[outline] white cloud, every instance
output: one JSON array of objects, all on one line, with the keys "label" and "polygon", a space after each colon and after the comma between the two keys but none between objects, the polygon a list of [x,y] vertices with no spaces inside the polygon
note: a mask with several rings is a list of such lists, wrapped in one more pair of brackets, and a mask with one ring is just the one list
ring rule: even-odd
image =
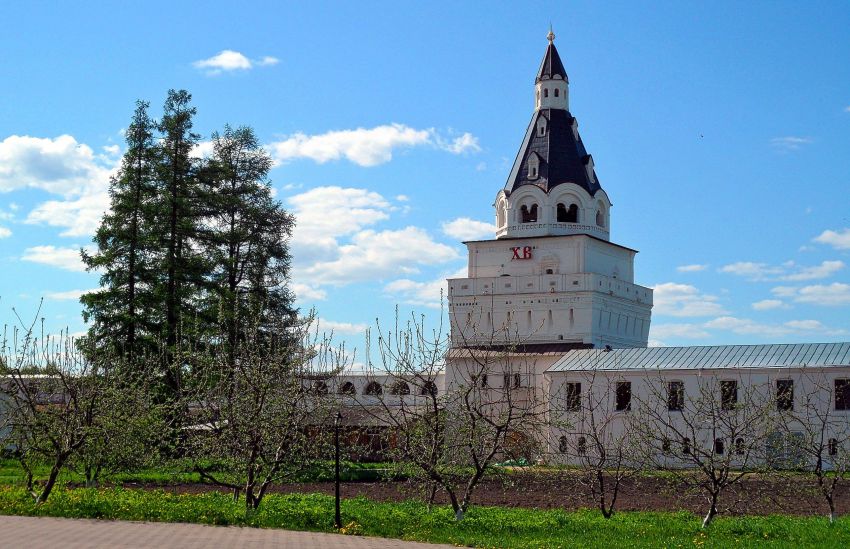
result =
[{"label": "white cloud", "polygon": [[650,338],[668,338],[672,337],[692,339],[698,339],[710,337],[710,333],[698,324],[681,323],[679,324],[650,324]]},{"label": "white cloud", "polygon": [[344,158],[360,166],[370,167],[389,162],[392,158],[394,150],[419,146],[433,146],[455,154],[480,151],[476,138],[468,133],[449,141],[439,135],[433,128],[425,129],[417,129],[401,124],[394,123],[370,128],[359,128],[351,130],[335,130],[316,135],[307,135],[301,132],[293,134],[280,141],[269,143],[268,148],[276,161],[282,163],[295,159],[310,159],[320,164]]},{"label": "white cloud", "polygon": [[443,233],[450,237],[463,241],[487,238],[492,238],[496,231],[495,225],[485,222],[474,220],[467,217],[462,217],[454,220],[442,223],[442,229]]},{"label": "white cloud", "polygon": [[104,190],[93,192],[75,199],[47,201],[38,205],[28,214],[26,222],[33,224],[46,224],[50,226],[66,228],[59,235],[71,237],[92,235],[99,225],[105,211],[109,209],[110,199],[108,192]]},{"label": "white cloud", "polygon": [[726,265],[720,268],[719,272],[731,274],[748,278],[749,280],[756,281],[765,280],[772,276],[777,276],[784,272],[782,268],[778,267],[772,267],[765,263],[747,262],[738,262]]},{"label": "white cloud", "polygon": [[291,283],[290,287],[296,295],[296,299],[301,302],[306,301],[319,301],[327,299],[327,293],[323,290],[319,288],[316,288],[307,284],[297,283]]},{"label": "white cloud", "polygon": [[679,266],[675,269],[679,272],[696,272],[703,271],[709,266],[704,264],[691,264]]},{"label": "white cloud", "polygon": [[191,157],[199,159],[208,158],[214,153],[214,141],[200,141],[195,144],[189,153]]},{"label": "white cloud", "polygon": [[718,298],[712,295],[701,293],[695,286],[670,282],[659,284],[654,287],[654,303],[653,310],[654,314],[681,317],[688,317],[711,316],[725,314],[726,312],[723,306],[717,302]]},{"label": "white cloud", "polygon": [[9,237],[12,235],[12,231],[9,229],[2,226],[0,226],[0,239]]},{"label": "white cloud", "polygon": [[252,60],[243,54],[237,51],[226,49],[211,57],[194,62],[193,66],[198,69],[202,70],[208,75],[217,75],[223,72],[244,71],[252,69],[255,66],[271,66],[280,62],[277,58],[270,56],[265,56],[257,60]]},{"label": "white cloud", "polygon": [[823,261],[819,266],[804,267],[800,267],[798,272],[780,277],[780,280],[789,281],[801,281],[828,278],[845,267],[844,262],[835,260],[836,261]]},{"label": "white cloud", "polygon": [[850,106],[847,106],[844,110],[844,112],[850,113]]},{"label": "white cloud", "polygon": [[27,261],[55,267],[70,271],[83,272],[85,268],[82,262],[79,248],[67,247],[58,247],[51,245],[46,245],[42,246],[37,246],[25,249],[21,259]]},{"label": "white cloud", "polygon": [[475,170],[481,172],[481,171],[485,171],[487,169],[487,165],[484,161],[480,162],[476,165]]},{"label": "white cloud", "polygon": [[278,163],[299,158],[308,158],[320,164],[343,158],[361,166],[367,167],[389,162],[392,158],[393,149],[421,145],[431,143],[431,130],[417,130],[401,124],[390,124],[369,129],[359,128],[352,130],[339,130],[311,136],[301,133],[294,134],[281,141],[271,143],[269,147]]},{"label": "white cloud", "polygon": [[422,306],[437,309],[445,306],[447,298],[447,279],[460,278],[465,278],[468,274],[466,266],[455,272],[427,282],[421,282],[408,279],[400,279],[391,282],[384,287],[384,292],[389,298],[399,300],[403,303],[418,306]]},{"label": "white cloud", "polygon": [[773,288],[772,291],[775,295],[782,297],[790,297],[796,302],[824,306],[841,306],[850,305],[850,284],[836,282],[826,285],[811,285],[797,288],[793,287],[781,286]]},{"label": "white cloud", "polygon": [[755,310],[762,311],[779,309],[788,307],[783,301],[776,299],[766,299],[756,302],[752,303],[751,307]]},{"label": "white cloud", "polygon": [[784,137],[778,137],[770,139],[770,144],[776,149],[783,152],[787,152],[799,150],[803,146],[813,143],[813,139],[809,137],[793,136],[786,136]]},{"label": "white cloud", "polygon": [[319,332],[332,332],[336,334],[343,334],[354,335],[363,334],[368,329],[368,325],[361,323],[355,323],[341,322],[320,318],[319,318],[317,322]]},{"label": "white cloud", "polygon": [[64,228],[61,236],[80,236],[92,234],[109,204],[108,186],[110,174],[117,165],[118,159],[95,155],[91,147],[78,143],[71,135],[63,135],[52,139],[23,136],[10,136],[0,143],[0,192],[29,188],[34,188],[61,196],[63,200],[50,200],[37,205],[26,217],[25,223],[44,224]]},{"label": "white cloud", "polygon": [[66,197],[85,195],[95,190],[101,190],[107,188],[111,166],[105,166],[89,146],[79,143],[71,135],[62,135],[52,139],[13,135],[0,142],[0,193],[27,188],[35,188]]},{"label": "white cloud", "polygon": [[296,224],[291,242],[293,255],[296,266],[305,266],[317,261],[331,260],[339,255],[339,245],[336,238],[356,233],[366,227],[388,219],[393,207],[391,203],[380,194],[365,189],[324,186],[309,190],[286,199],[291,211],[296,216]]},{"label": "white cloud", "polygon": [[467,132],[460,136],[448,141],[435,134],[434,135],[438,147],[454,154],[473,153],[481,151],[478,138]]},{"label": "white cloud", "polygon": [[820,235],[812,240],[816,242],[830,245],[839,250],[850,250],[850,228],[844,228],[839,231],[826,230]]},{"label": "white cloud", "polygon": [[751,281],[768,281],[772,280],[791,281],[801,281],[828,278],[845,267],[844,262],[837,260],[823,261],[820,265],[810,266],[801,266],[792,261],[789,261],[777,266],[754,262],[739,262],[726,265],[720,268],[720,272],[744,277]]},{"label": "white cloud", "polygon": [[272,56],[265,56],[258,60],[256,65],[265,66],[270,66],[278,64],[281,61],[277,58]]},{"label": "white cloud", "polygon": [[759,323],[751,320],[728,316],[723,316],[705,323],[705,328],[727,331],[743,335],[751,335],[771,337],[778,337],[792,335],[820,335],[824,334],[832,336],[845,335],[848,331],[831,329],[824,325],[820,321],[807,319],[787,321],[781,324],[773,324]]},{"label": "white cloud", "polygon": [[78,301],[82,295],[88,293],[93,292],[98,290],[96,289],[92,289],[84,290],[76,289],[60,292],[55,292],[45,293],[44,296],[46,299],[53,300],[67,300]]},{"label": "white cloud", "polygon": [[454,248],[434,241],[424,229],[408,225],[405,229],[380,231],[366,230],[354,234],[348,244],[339,245],[336,258],[328,261],[321,261],[296,269],[295,278],[299,280],[308,280],[317,284],[345,285],[354,282],[362,282],[383,279],[394,274],[412,274],[418,272],[418,266],[439,264],[458,258],[458,253]]},{"label": "white cloud", "polygon": [[400,202],[406,202],[410,200],[410,199],[407,195],[401,194],[395,197],[396,200]]}]

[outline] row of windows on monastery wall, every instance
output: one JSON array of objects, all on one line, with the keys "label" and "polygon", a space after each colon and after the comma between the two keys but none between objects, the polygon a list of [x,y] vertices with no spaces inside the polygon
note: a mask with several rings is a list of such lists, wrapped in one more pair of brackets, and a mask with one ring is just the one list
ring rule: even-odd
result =
[{"label": "row of windows on monastery wall", "polygon": [[[776,379],[773,394],[776,411],[795,411],[794,379]],[[666,382],[666,401],[668,412],[682,412],[685,408],[685,387],[683,381],[674,380]],[[734,410],[738,405],[739,384],[737,380],[721,380],[718,387],[721,409],[725,411]],[[614,388],[614,403],[616,411],[625,412],[632,411],[632,381],[618,381]],[[834,400],[832,404],[836,411],[850,411],[850,379],[840,379],[834,379]],[[582,382],[565,382],[565,410],[569,412],[582,411]]]},{"label": "row of windows on monastery wall", "polygon": [[[778,412],[792,412],[795,408],[794,379],[776,379],[773,388],[773,405]],[[683,381],[673,380],[666,382],[666,405],[669,412],[683,412],[685,408],[685,386]],[[738,405],[738,394],[739,388],[737,380],[721,380],[718,388],[721,411],[733,411]],[[834,379],[833,384],[833,406],[835,411],[850,411],[850,379]],[[614,388],[614,407],[616,411],[625,413],[632,410],[632,381],[618,381]],[[568,382],[564,384],[565,390],[564,408],[566,412],[582,412],[582,382]],[[745,439],[738,437],[728,441],[736,455],[744,455],[746,446]],[[727,440],[721,437],[713,438],[713,453],[723,455],[727,450]],[[682,455],[687,455],[691,452],[693,441],[687,436],[678,441],[679,451]],[[578,455],[585,455],[587,451],[587,439],[580,435],[576,440],[574,446]],[[565,436],[559,436],[558,449],[561,453],[568,453],[571,447],[570,440]],[[838,439],[830,438],[827,442],[828,455],[833,456],[838,454],[839,444]],[[674,453],[674,441],[666,438],[662,443],[662,452],[666,454]]]},{"label": "row of windows on monastery wall", "polygon": [[[386,387],[387,393],[391,395],[399,396],[410,395],[414,393],[408,383],[402,380],[396,380]],[[364,386],[361,393],[362,395],[371,396],[379,396],[384,394],[385,387],[377,381],[371,381]],[[358,392],[356,385],[351,381],[347,381],[336,387],[336,394],[343,395],[356,395]],[[415,392],[422,396],[437,394],[437,385],[432,381],[428,381],[416,388]],[[330,388],[326,382],[322,380],[316,380],[310,390],[318,395],[326,395],[330,394]]]}]

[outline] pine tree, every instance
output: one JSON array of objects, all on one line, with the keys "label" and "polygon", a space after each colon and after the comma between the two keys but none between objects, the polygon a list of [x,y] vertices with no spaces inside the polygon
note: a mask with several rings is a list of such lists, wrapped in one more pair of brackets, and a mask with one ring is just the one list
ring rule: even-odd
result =
[{"label": "pine tree", "polygon": [[81,298],[84,319],[92,324],[87,337],[91,350],[104,351],[111,356],[123,356],[128,363],[132,363],[139,352],[143,352],[154,344],[157,335],[151,330],[155,322],[155,304],[149,291],[153,275],[151,261],[157,244],[152,234],[150,209],[155,190],[152,179],[156,162],[156,150],[154,138],[155,123],[148,115],[149,103],[137,101],[134,115],[125,135],[127,148],[118,171],[110,183],[110,208],[103,218],[94,238],[98,250],[92,254],[82,251],[82,258],[88,270],[96,270],[102,273],[100,279],[101,289],[85,294]]}]

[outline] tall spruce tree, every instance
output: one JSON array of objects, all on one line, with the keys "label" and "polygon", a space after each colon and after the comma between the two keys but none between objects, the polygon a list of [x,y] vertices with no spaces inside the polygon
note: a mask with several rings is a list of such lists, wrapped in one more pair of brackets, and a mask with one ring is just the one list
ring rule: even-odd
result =
[{"label": "tall spruce tree", "polygon": [[91,351],[104,352],[110,356],[122,356],[129,364],[133,363],[137,354],[147,352],[155,344],[156,304],[150,292],[154,275],[152,262],[157,245],[150,218],[151,208],[155,191],[153,180],[157,157],[155,138],[156,123],[148,115],[149,103],[137,100],[132,120],[125,134],[127,148],[118,171],[110,182],[110,208],[103,218],[94,238],[98,250],[92,254],[82,251],[82,258],[87,269],[101,272],[100,289],[81,296],[84,320],[91,323],[87,339]]},{"label": "tall spruce tree", "polygon": [[286,285],[290,260],[286,242],[295,221],[273,197],[267,176],[273,162],[250,127],[231,128],[228,124],[220,135],[217,131],[212,137],[213,152],[204,171],[209,211],[207,241],[208,257],[212,263],[208,307],[216,313],[228,363],[233,364],[236,359],[233,354],[248,327],[281,326],[281,321],[294,315],[291,295]]},{"label": "tall spruce tree", "polygon": [[158,161],[155,180],[157,190],[153,216],[160,241],[160,249],[157,259],[159,278],[155,291],[162,303],[165,316],[162,328],[165,351],[162,355],[162,365],[167,396],[176,399],[180,394],[182,364],[180,364],[181,349],[191,346],[193,335],[199,332],[199,305],[204,288],[207,265],[197,245],[202,219],[204,197],[199,183],[197,160],[190,155],[201,137],[191,131],[196,110],[191,104],[191,95],[185,90],[169,90],[159,128],[161,138],[158,144]]}]

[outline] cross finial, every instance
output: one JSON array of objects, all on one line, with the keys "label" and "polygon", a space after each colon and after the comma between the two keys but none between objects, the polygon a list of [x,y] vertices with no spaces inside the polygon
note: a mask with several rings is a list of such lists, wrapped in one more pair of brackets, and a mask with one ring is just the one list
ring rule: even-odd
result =
[{"label": "cross finial", "polygon": [[555,38],[555,34],[553,32],[551,23],[550,21],[549,31],[547,35],[547,38],[551,45],[551,42],[552,44]]}]

